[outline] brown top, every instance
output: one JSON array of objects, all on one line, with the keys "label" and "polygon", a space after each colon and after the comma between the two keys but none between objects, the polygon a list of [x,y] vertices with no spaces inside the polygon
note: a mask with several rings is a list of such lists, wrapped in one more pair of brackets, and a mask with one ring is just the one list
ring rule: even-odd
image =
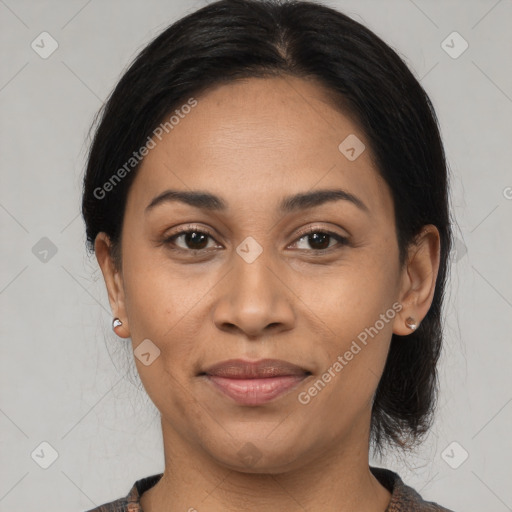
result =
[{"label": "brown top", "polygon": [[[412,488],[404,484],[398,474],[389,470],[382,468],[369,467],[370,469],[379,482],[391,492],[391,500],[385,512],[454,512],[450,510],[442,507],[436,503],[424,501],[418,493]],[[155,485],[159,481],[164,473],[160,473],[137,480],[130,490],[127,496],[106,504],[102,505],[86,512],[143,512],[140,503],[140,498],[143,493]]]}]

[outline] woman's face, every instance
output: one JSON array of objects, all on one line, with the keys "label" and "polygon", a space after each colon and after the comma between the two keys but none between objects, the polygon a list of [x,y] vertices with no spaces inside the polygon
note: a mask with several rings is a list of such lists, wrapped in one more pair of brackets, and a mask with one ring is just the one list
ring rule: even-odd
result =
[{"label": "woman's face", "polygon": [[[196,99],[199,103],[150,149],[129,191],[122,233],[122,271],[112,280],[103,264],[113,312],[125,323],[119,332],[132,337],[135,360],[144,388],[161,413],[164,441],[169,450],[210,459],[226,467],[253,472],[279,472],[319,458],[335,457],[337,452],[367,452],[372,399],[384,367],[392,333],[407,335],[400,303],[410,282],[405,270],[400,269],[392,197],[372,162],[368,141],[355,123],[332,108],[316,83],[288,77],[248,80],[219,87]],[[154,201],[170,190],[187,194],[200,193],[206,196],[187,201],[168,195],[168,200]],[[277,359],[258,368],[242,364]],[[100,263],[102,251],[98,237],[97,246]],[[177,230],[190,230],[192,234],[179,234]],[[318,192],[341,191],[330,195]]]}]

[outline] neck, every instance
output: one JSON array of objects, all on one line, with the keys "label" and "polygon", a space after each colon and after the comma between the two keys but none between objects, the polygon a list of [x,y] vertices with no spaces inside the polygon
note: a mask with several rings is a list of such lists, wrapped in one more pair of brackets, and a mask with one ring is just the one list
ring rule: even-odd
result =
[{"label": "neck", "polygon": [[144,512],[176,512],[180,511],[199,512],[231,512],[243,510],[248,512],[309,511],[335,512],[346,511],[384,512],[391,498],[390,494],[370,472],[368,460],[368,437],[358,441],[346,439],[342,444],[343,448],[337,451],[321,454],[307,464],[287,471],[270,473],[247,473],[227,468],[214,460],[204,452],[185,444],[171,426],[162,421],[165,457],[165,470],[161,480],[141,496],[141,505]]}]

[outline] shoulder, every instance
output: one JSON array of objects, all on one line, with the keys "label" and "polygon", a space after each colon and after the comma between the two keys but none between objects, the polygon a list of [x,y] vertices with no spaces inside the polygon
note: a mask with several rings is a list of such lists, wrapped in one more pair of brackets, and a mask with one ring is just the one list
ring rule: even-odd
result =
[{"label": "shoulder", "polygon": [[85,512],[143,512],[140,506],[140,498],[144,492],[151,488],[159,481],[163,474],[164,473],[152,475],[138,480],[134,483],[127,495],[116,500],[99,506]]},{"label": "shoulder", "polygon": [[388,489],[391,494],[391,500],[385,512],[454,512],[434,502],[423,500],[419,493],[411,487],[406,485],[397,473],[383,468],[370,467],[372,472],[382,485]]}]

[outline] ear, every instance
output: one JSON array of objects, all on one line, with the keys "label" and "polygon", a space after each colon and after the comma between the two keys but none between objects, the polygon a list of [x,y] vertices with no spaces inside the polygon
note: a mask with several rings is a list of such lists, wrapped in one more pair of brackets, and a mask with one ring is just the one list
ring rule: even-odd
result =
[{"label": "ear", "polygon": [[96,236],[95,243],[95,254],[103,275],[108,294],[109,302],[113,313],[113,317],[117,317],[122,321],[122,325],[116,329],[116,334],[123,338],[129,338],[130,334],[126,312],[125,301],[125,296],[123,279],[121,270],[116,268],[112,254],[112,245],[109,236],[102,232]]},{"label": "ear", "polygon": [[406,262],[402,271],[400,295],[399,300],[403,308],[395,318],[393,326],[393,333],[404,336],[414,332],[406,326],[405,321],[408,317],[412,317],[415,321],[419,325],[430,309],[434,295],[440,260],[440,237],[438,229],[433,225],[429,224],[424,227],[409,248]]}]

